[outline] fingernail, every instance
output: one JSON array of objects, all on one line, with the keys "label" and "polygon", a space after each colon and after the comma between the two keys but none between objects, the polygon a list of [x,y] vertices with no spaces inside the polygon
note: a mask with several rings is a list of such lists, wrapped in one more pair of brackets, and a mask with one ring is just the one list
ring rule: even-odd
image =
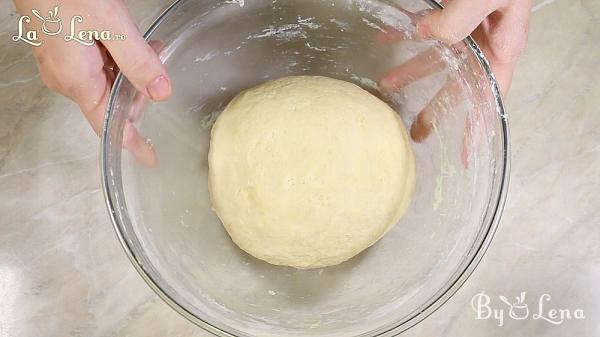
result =
[{"label": "fingernail", "polygon": [[153,80],[147,88],[148,94],[152,100],[164,100],[170,96],[171,91],[171,87],[169,79],[165,75],[161,75],[154,80]]},{"label": "fingernail", "polygon": [[434,122],[433,112],[429,106],[427,106],[420,112],[417,118],[413,123],[411,127],[410,133],[411,137],[415,142],[420,143],[426,139],[433,130]]}]

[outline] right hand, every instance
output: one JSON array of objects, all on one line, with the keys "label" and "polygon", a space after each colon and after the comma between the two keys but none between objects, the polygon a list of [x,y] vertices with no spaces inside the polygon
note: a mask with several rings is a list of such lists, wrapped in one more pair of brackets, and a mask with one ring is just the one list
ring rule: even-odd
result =
[{"label": "right hand", "polygon": [[[56,36],[48,36],[41,32],[41,21],[30,12],[34,9],[46,14],[54,4],[45,0],[14,0],[19,13],[32,18],[27,30],[38,30],[38,36],[43,42],[41,46],[33,47],[33,53],[43,82],[48,88],[65,96],[77,103],[97,135],[102,131],[104,115],[112,86],[118,67],[143,97],[157,101],[165,100],[171,95],[171,82],[164,66],[151,46],[146,42],[130,16],[124,2],[120,0],[104,0],[100,1],[78,0],[65,1],[61,3],[58,15],[62,20],[63,32]],[[136,159],[147,166],[155,166],[156,158],[153,147],[139,134],[129,119],[124,127],[123,146],[131,152]],[[123,34],[127,37],[122,41],[96,41],[92,46],[85,46],[75,41],[66,41],[62,38],[70,32],[70,19],[77,14],[83,17],[83,22],[78,25],[76,30],[107,30],[114,34]]]},{"label": "right hand", "polygon": [[[518,59],[526,45],[531,5],[531,0],[443,0],[444,9],[439,9],[417,13],[405,12],[416,26],[418,35],[425,39],[436,39],[448,45],[453,45],[457,48],[466,48],[461,42],[470,34],[484,53],[497,80],[502,95],[506,95],[510,86],[514,70]],[[381,88],[389,92],[395,92],[417,80],[443,70],[448,66],[439,48],[430,48],[388,71],[379,82]],[[424,141],[431,133],[438,117],[434,112],[443,110],[440,106],[457,104],[461,94],[461,88],[456,77],[448,74],[445,84],[423,108],[412,125],[410,131],[412,139],[418,142]],[[468,166],[470,151],[477,143],[472,137],[473,119],[481,119],[480,113],[476,111],[467,117],[462,153],[463,165]],[[390,28],[376,36],[379,43],[400,43],[409,36]]]}]

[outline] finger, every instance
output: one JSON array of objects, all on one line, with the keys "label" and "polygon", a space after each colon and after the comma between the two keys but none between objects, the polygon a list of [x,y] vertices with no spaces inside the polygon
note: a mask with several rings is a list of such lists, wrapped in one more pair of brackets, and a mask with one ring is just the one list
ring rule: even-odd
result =
[{"label": "finger", "polygon": [[141,34],[131,19],[124,4],[111,7],[112,15],[104,19],[105,29],[127,35],[125,41],[105,41],[103,42],[122,72],[137,90],[154,100],[165,100],[171,95],[171,83],[165,68],[156,53],[152,48],[143,38]]},{"label": "finger", "polygon": [[[412,39],[414,34],[408,30],[403,30],[401,31],[393,27],[389,26],[385,26],[382,31],[378,31],[376,34],[376,40],[378,43],[385,44]],[[401,11],[409,17],[411,22],[416,25],[419,20],[432,10],[425,10],[419,11],[415,13],[404,10]]]},{"label": "finger", "polygon": [[[100,67],[96,70],[90,70],[85,80],[78,84],[74,84],[67,90],[65,90],[65,94],[75,101],[79,106],[95,133],[100,136],[103,127],[105,111],[108,103],[112,86],[114,75],[110,69]],[[156,156],[153,147],[137,131],[131,122],[127,121],[123,136],[123,147],[129,151],[137,161],[148,167],[153,167],[156,163]]]},{"label": "finger", "polygon": [[156,156],[154,148],[148,139],[143,138],[139,133],[135,127],[131,122],[127,120],[124,127],[123,132],[123,147],[129,151],[134,157],[137,161],[148,167],[155,167],[156,163]]},{"label": "finger", "polygon": [[383,44],[388,44],[393,42],[402,41],[409,39],[411,39],[407,31],[400,31],[394,28],[389,26],[385,26],[382,31],[377,31],[375,38],[376,42]]},{"label": "finger", "polygon": [[87,83],[78,86],[77,90],[68,93],[68,96],[76,102],[91,126],[94,132],[100,137],[104,120],[104,114],[109,98],[112,85],[112,75],[108,69],[99,69],[97,73],[91,77],[87,79]]},{"label": "finger", "polygon": [[490,60],[490,66],[495,76],[501,94],[504,98],[506,96],[510,87],[515,67],[516,67],[516,60],[511,62],[505,63],[495,60]]},{"label": "finger", "polygon": [[[143,109],[148,101],[146,96],[142,94],[138,91],[136,92],[132,101],[128,116],[128,120],[132,122],[139,120],[142,114]],[[148,42],[148,43],[153,50],[154,50],[157,55],[161,54],[164,48],[165,44],[161,41],[156,40],[152,40]]]},{"label": "finger", "polygon": [[526,47],[529,24],[529,16],[531,4],[531,0],[522,0],[514,3],[510,6],[492,14],[484,24],[472,35],[480,45],[482,50],[489,62],[498,82],[501,91],[503,95],[507,94],[518,59]]},{"label": "finger", "polygon": [[481,38],[482,33],[476,32],[474,36],[487,60],[493,73],[502,96],[506,95],[512,81],[513,73],[517,63],[517,58],[511,56],[507,57],[498,52],[498,41],[490,41],[488,36]]},{"label": "finger", "polygon": [[440,49],[436,48],[430,48],[389,71],[380,81],[380,86],[384,89],[391,92],[396,91],[405,86],[419,79],[440,71],[447,66],[446,62],[443,60]]},{"label": "finger", "polygon": [[[147,167],[155,167],[157,160],[157,158],[155,150],[152,144],[140,134],[136,127],[132,124],[136,121],[140,119],[143,109],[147,102],[147,97],[138,90],[134,95],[123,132],[123,147],[131,153],[137,161]],[[153,40],[148,42],[148,44],[158,56],[163,51],[165,44],[161,41]],[[116,74],[119,70],[118,66],[114,70]]]},{"label": "finger", "polygon": [[[138,162],[147,167],[151,168],[155,166],[157,161],[155,150],[151,143],[144,137],[139,132],[133,124],[136,121],[140,118],[142,109],[147,101],[146,97],[138,92],[136,92],[131,105],[129,114],[123,130],[123,148],[129,151],[136,160]],[[103,124],[104,114],[107,105],[107,101],[100,104],[102,110],[86,115],[101,116],[99,125],[101,130]],[[105,70],[107,73],[107,79],[115,75],[109,70]],[[110,93],[110,86],[108,86],[106,94],[106,98]]]},{"label": "finger", "polygon": [[145,106],[147,102],[147,98],[143,95],[141,93],[137,92],[134,96],[134,97],[131,104],[130,110],[128,116],[128,120],[132,122],[138,121],[142,115],[142,111]]},{"label": "finger", "polygon": [[441,10],[438,9],[431,12],[417,23],[417,33],[424,38],[434,38],[439,40],[448,44],[454,44],[462,40],[475,30],[480,23],[491,13],[498,8],[498,1],[491,1],[485,0],[481,1],[459,0],[454,0],[449,2],[445,8]]},{"label": "finger", "polygon": [[159,57],[159,59],[162,58],[165,45],[163,41],[157,40],[150,40],[148,43],[149,45]]},{"label": "finger", "polygon": [[462,92],[459,80],[454,76],[448,76],[446,83],[442,87],[420,112],[411,127],[410,134],[412,139],[417,142],[423,142],[430,134],[435,126],[439,111],[440,112],[444,112],[451,111],[455,107],[461,96]]}]

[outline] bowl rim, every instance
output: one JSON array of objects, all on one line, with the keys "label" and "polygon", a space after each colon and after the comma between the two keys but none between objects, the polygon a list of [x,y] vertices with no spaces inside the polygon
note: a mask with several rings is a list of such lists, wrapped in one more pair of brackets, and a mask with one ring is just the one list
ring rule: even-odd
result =
[{"label": "bowl rim", "polygon": [[[490,223],[486,230],[479,234],[484,238],[478,244],[472,247],[475,253],[464,269],[442,287],[423,304],[400,321],[390,324],[391,327],[384,327],[384,331],[378,330],[358,335],[364,337],[371,333],[376,333],[371,337],[382,337],[397,336],[424,320],[449,300],[462,286],[480,263],[491,242],[498,227],[505,204],[510,177],[510,154],[511,150],[507,115],[497,81],[485,56],[472,37],[470,35],[462,41],[468,45],[480,64],[486,76],[495,101],[497,114],[501,124],[503,153],[500,168],[500,182],[494,206],[487,208],[493,210]],[[112,87],[104,118],[101,143],[101,167],[102,187],[105,201],[113,227],[120,243],[131,263],[149,287],[166,303],[177,312],[196,325],[217,336],[226,337],[241,337],[218,327],[214,326],[191,312],[180,304],[160,286],[142,266],[132,247],[125,230],[117,215],[117,210],[113,187],[110,183],[109,173],[111,169],[108,159],[109,143],[109,125],[119,91],[125,76],[119,71]],[[151,25],[144,35],[144,39],[148,41],[156,29],[171,13],[188,0],[176,0],[164,10]],[[442,5],[435,0],[421,0],[434,9],[443,9]],[[495,201],[493,194],[489,200]]]}]

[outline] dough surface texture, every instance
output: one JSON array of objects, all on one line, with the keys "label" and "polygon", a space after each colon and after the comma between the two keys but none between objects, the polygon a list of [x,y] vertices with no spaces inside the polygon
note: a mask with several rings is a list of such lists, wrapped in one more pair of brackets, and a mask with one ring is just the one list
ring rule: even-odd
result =
[{"label": "dough surface texture", "polygon": [[212,129],[209,156],[209,186],[213,208],[234,242],[247,253],[273,264],[306,269],[336,265],[349,259],[375,243],[402,217],[409,205],[415,186],[415,161],[403,123],[395,111],[377,97],[349,82],[319,76],[290,76],[271,81],[242,92],[235,97],[218,118]]}]

